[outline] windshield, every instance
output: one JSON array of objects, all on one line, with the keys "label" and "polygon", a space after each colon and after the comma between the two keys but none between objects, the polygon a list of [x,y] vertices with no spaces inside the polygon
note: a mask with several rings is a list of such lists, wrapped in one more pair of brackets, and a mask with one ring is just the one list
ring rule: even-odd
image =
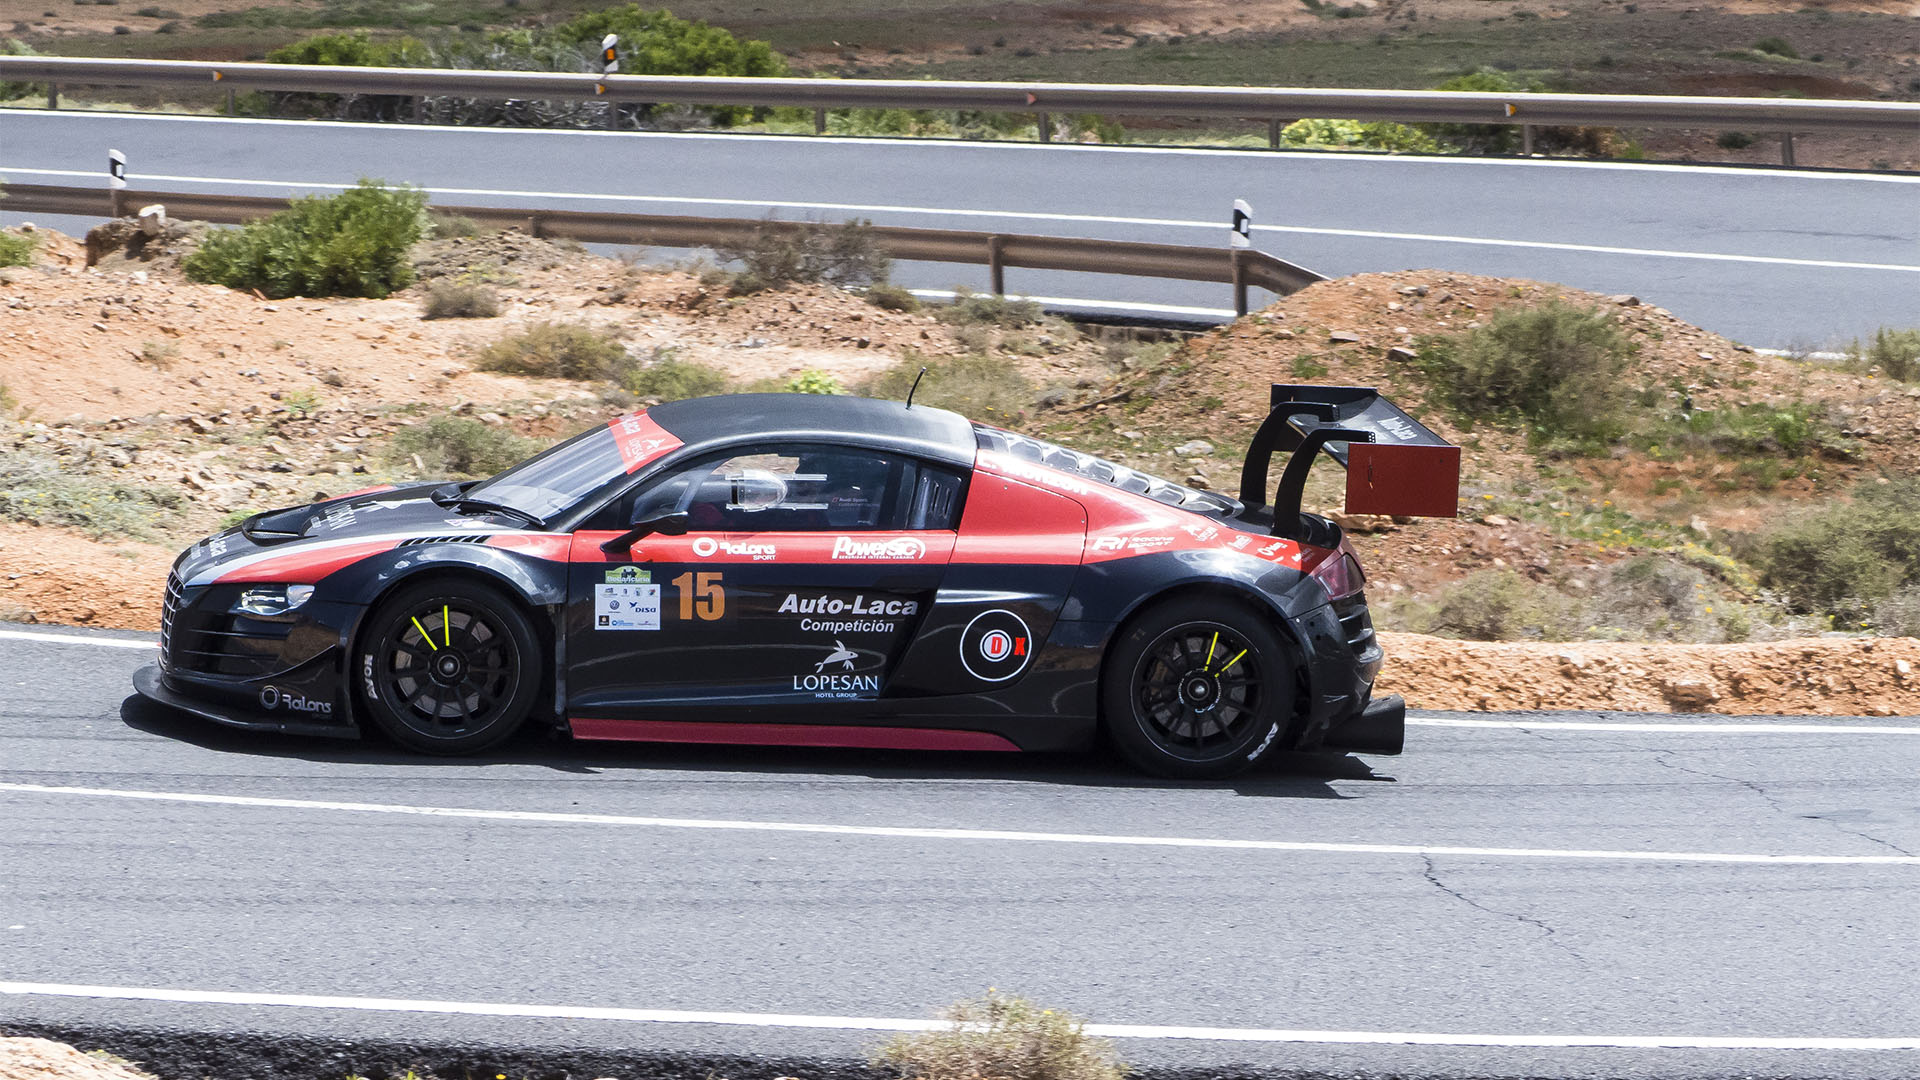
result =
[{"label": "windshield", "polygon": [[546,520],[568,509],[610,481],[630,473],[682,444],[642,412],[625,415],[574,437],[465,491],[464,500],[494,503]]}]

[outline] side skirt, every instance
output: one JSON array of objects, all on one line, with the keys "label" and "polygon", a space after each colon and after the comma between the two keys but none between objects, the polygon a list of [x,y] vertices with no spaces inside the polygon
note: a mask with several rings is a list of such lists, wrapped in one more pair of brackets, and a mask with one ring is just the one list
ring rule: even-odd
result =
[{"label": "side skirt", "polygon": [[575,717],[568,722],[575,738],[620,741],[923,750],[1019,752],[1020,747],[1000,735],[971,731],[840,725],[743,723],[602,719]]}]

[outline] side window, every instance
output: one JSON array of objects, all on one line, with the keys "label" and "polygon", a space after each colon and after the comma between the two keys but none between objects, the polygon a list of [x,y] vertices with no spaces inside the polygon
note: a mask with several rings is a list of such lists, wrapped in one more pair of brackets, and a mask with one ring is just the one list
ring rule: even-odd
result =
[{"label": "side window", "polygon": [[688,514],[690,528],[697,532],[766,532],[952,529],[957,521],[962,484],[961,476],[880,451],[854,447],[796,444],[759,447],[707,457],[648,482],[643,488],[616,503],[621,523],[681,510]]}]

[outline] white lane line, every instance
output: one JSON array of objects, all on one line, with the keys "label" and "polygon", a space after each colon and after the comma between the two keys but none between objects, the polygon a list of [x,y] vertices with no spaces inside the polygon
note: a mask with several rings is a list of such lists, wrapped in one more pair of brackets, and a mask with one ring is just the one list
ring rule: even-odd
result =
[{"label": "white lane line", "polygon": [[12,639],[74,645],[88,645],[140,649],[154,649],[159,645],[155,640],[135,640],[30,631],[0,630],[0,639]]},{"label": "white lane line", "polygon": [[1263,147],[1199,147],[1028,142],[920,137],[900,138],[736,132],[619,132],[567,129],[493,128],[338,121],[323,122],[246,117],[82,111],[0,107],[0,115],[53,121],[146,122],[300,127],[306,136],[336,128],[407,134],[432,133],[487,138],[571,138],[699,142],[750,140],[792,146],[833,145],[903,153],[926,146],[981,152],[1003,150],[1017,153],[1222,156],[1264,164],[1283,164],[1290,161],[1388,163],[1390,167],[1495,168],[1641,172],[1661,172],[1676,176],[1707,175],[1737,177],[1764,182],[1776,180],[1920,184],[1920,177],[1897,173],[1750,167],[1668,162],[1601,161],[1545,158],[1525,159],[1379,154],[1332,151],[1290,150],[1277,154]]},{"label": "white lane line", "polygon": [[[483,188],[422,187],[429,194],[702,206],[745,207],[872,214],[891,214],[1220,230],[1218,221],[984,209],[956,209],[887,204],[861,204],[776,200],[747,200],[707,197],[537,191]],[[1296,226],[1254,225],[1254,231],[1263,232],[1445,244],[1736,263],[1893,272],[1920,273],[1920,265],[1876,263],[1624,247],[1404,232]],[[343,190],[352,184],[321,182],[296,182],[152,174],[130,175],[128,179],[234,186]],[[0,168],[0,172],[36,173],[42,170]],[[52,170],[43,171],[54,175],[94,175]]]},{"label": "white lane line", "polygon": [[1728,864],[1920,866],[1920,855],[1841,855],[1516,848],[1439,845],[1403,845],[1159,836],[1059,833],[1011,830],[840,825],[796,822],[685,818],[439,807],[44,785],[0,781],[0,790],[31,794],[91,797],[193,804],[540,823],[599,825],[652,828],[969,841],[997,841],[1107,846],[1391,855],[1442,856]]},{"label": "white lane line", "polygon": [[[150,1001],[178,1003],[527,1018],[869,1031],[928,1031],[949,1029],[949,1022],[931,1019],[513,1004],[351,996],[239,992],[0,981],[0,994]],[[1169,1039],[1277,1043],[1388,1044],[1490,1047],[1701,1049],[1797,1051],[1879,1051],[1920,1049],[1920,1037],[1784,1037],[1672,1035],[1537,1035],[1214,1027],[1089,1023],[1084,1031],[1096,1037],[1131,1039]]]},{"label": "white lane line", "polygon": [[1409,714],[1406,722],[1411,726],[1540,730],[1568,730],[1634,732],[1679,732],[1695,734],[1865,734],[1920,735],[1920,727],[1831,724],[1767,723],[1654,723],[1602,721],[1547,721],[1501,720],[1426,716]]}]

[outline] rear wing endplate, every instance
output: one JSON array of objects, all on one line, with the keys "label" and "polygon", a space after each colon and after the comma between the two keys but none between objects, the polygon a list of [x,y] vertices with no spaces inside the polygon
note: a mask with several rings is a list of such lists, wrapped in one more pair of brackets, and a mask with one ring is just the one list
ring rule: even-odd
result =
[{"label": "rear wing endplate", "polygon": [[1242,469],[1240,500],[1250,511],[1267,505],[1264,488],[1275,451],[1291,453],[1272,500],[1275,535],[1287,535],[1298,528],[1304,484],[1315,457],[1323,452],[1347,470],[1345,508],[1347,513],[1440,517],[1457,516],[1460,449],[1434,434],[1372,388],[1273,384],[1270,413],[1253,438]]}]

